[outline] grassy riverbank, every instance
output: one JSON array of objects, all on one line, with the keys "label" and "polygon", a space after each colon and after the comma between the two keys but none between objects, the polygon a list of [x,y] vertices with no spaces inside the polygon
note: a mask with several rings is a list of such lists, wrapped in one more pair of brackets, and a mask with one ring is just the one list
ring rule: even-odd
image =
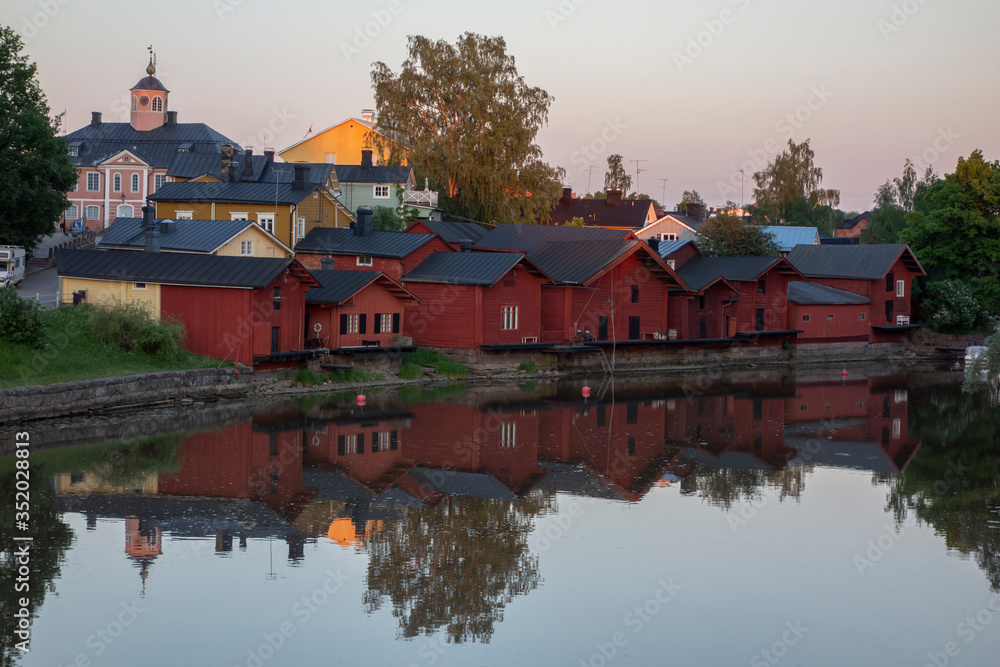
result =
[{"label": "grassy riverbank", "polygon": [[129,351],[114,343],[102,342],[95,316],[95,308],[91,306],[75,306],[40,312],[45,328],[45,345],[39,349],[23,344],[16,344],[0,340],[0,388],[39,385],[152,372],[217,367],[219,361],[185,352],[165,354]]}]

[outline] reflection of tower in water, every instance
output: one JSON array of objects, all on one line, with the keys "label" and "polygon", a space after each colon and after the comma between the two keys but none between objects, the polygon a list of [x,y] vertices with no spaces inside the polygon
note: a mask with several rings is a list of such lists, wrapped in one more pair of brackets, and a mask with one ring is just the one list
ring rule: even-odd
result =
[{"label": "reflection of tower in water", "polygon": [[141,519],[135,516],[126,518],[126,541],[125,552],[130,559],[139,565],[141,578],[143,583],[143,593],[151,564],[162,552],[162,531],[152,519]]}]

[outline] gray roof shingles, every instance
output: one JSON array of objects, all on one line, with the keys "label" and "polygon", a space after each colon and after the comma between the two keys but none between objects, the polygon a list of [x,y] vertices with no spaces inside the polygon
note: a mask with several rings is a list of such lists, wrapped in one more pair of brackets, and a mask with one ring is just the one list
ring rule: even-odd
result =
[{"label": "gray roof shingles", "polygon": [[809,278],[837,278],[875,280],[883,278],[892,268],[896,262],[909,248],[903,244],[873,244],[852,246],[848,245],[800,245],[795,247],[788,256],[788,260],[804,275]]},{"label": "gray roof shingles", "polygon": [[[210,253],[254,223],[250,221],[188,220],[175,220],[174,224],[175,230],[165,233],[162,228],[159,239],[161,249],[187,252]],[[106,229],[99,245],[103,248],[143,249],[145,244],[145,235],[141,218],[117,218],[113,224]],[[163,219],[158,219],[154,222],[161,223]]]},{"label": "gray roof shingles", "polygon": [[340,305],[349,299],[362,289],[378,279],[383,273],[374,271],[319,270],[310,272],[322,286],[311,288],[306,295],[306,302],[330,305]]},{"label": "gray roof shingles", "polygon": [[313,228],[296,246],[294,251],[313,254],[346,255],[356,255],[377,257],[404,258],[436,237],[432,234],[421,234],[400,232],[372,231],[363,236],[357,236],[353,229]]},{"label": "gray roof shingles", "polygon": [[818,304],[841,305],[866,304],[871,302],[869,298],[831,287],[814,283],[802,281],[791,281],[788,286],[788,301],[803,304]]},{"label": "gray roof shingles", "polygon": [[250,288],[264,288],[286,268],[293,263],[294,259],[280,259],[237,257],[220,257],[214,255],[73,249],[56,250],[57,275],[112,281]]},{"label": "gray roof shingles", "polygon": [[152,201],[179,202],[213,202],[290,205],[298,204],[316,189],[317,185],[307,183],[304,189],[297,190],[289,183],[215,182],[187,182],[167,183],[148,198]]},{"label": "gray roof shingles", "polygon": [[433,252],[403,277],[403,282],[426,282],[492,286],[526,257],[523,253],[473,252]]}]

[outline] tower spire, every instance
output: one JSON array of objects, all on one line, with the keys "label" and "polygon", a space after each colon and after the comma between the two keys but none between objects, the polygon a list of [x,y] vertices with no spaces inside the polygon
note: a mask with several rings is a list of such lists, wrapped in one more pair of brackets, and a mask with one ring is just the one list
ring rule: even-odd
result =
[{"label": "tower spire", "polygon": [[146,69],[147,75],[151,76],[155,75],[155,55],[151,44],[148,48],[150,54],[150,58],[149,63]]}]

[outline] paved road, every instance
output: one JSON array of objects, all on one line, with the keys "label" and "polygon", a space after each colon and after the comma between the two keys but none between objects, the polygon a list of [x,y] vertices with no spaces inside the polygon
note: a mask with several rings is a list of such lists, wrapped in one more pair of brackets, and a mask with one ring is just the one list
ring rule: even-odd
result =
[{"label": "paved road", "polygon": [[22,298],[33,298],[38,294],[42,307],[49,308],[57,306],[55,301],[58,288],[58,279],[55,267],[37,271],[26,276],[22,282],[17,286],[17,290]]}]

